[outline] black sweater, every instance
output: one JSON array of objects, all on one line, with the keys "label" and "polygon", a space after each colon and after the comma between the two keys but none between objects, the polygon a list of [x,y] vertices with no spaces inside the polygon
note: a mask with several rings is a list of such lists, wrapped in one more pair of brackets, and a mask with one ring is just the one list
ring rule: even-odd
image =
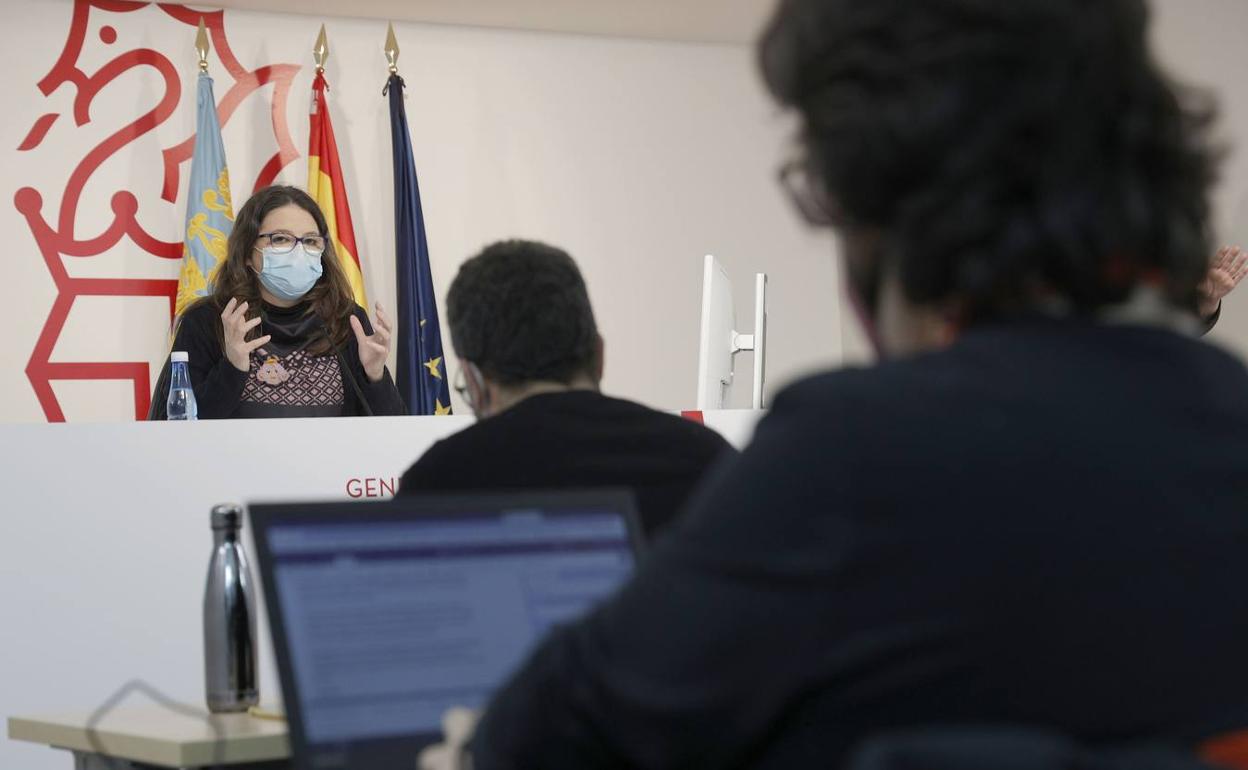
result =
[{"label": "black sweater", "polygon": [[1037,321],[972,331],[946,352],[812,378],[783,391],[739,460],[721,466],[625,588],[585,620],[554,632],[492,701],[473,740],[477,770],[508,768],[834,768],[848,747],[870,733],[905,726],[1009,723],[1047,727],[1086,742],[1156,739],[1184,745],[1248,723],[1248,376],[1239,360],[1210,345],[1161,330]]},{"label": "black sweater", "polygon": [[[208,301],[201,301],[188,309],[183,315],[178,326],[172,350],[188,352],[191,384],[196,397],[199,418],[204,419],[239,417],[241,399],[249,374],[236,368],[224,354],[220,340],[221,310]],[[369,414],[352,384],[353,379],[374,415],[404,415],[408,412],[387,368],[382,379],[375,383],[369,381],[359,360],[358,345],[353,333],[342,347],[339,367],[342,376],[343,394],[342,415],[355,416]],[[148,420],[165,420],[171,366],[167,360],[156,386],[148,416]],[[366,312],[357,306],[355,312],[367,334],[372,334],[372,328]]]},{"label": "black sweater", "polygon": [[402,477],[400,494],[436,491],[567,488],[616,486],[635,490],[643,532],[649,536],[672,520],[714,460],[732,449],[720,435],[694,422],[589,390],[532,395],[506,410],[436,443]]}]

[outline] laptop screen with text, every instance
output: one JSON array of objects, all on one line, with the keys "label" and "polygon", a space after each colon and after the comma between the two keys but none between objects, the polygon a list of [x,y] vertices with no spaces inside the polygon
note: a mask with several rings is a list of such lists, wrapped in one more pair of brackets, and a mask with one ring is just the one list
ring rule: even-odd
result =
[{"label": "laptop screen with text", "polygon": [[297,516],[267,523],[263,531],[266,592],[279,605],[281,632],[278,653],[289,673],[283,680],[290,711],[289,677],[297,700],[300,738],[317,767],[384,767],[392,755],[396,766],[414,767],[412,752],[438,738],[443,714],[453,705],[479,709],[553,625],[576,619],[616,589],[633,572],[633,541],[626,515],[608,507],[551,510],[526,505],[516,508],[405,516],[401,509],[370,517],[367,506],[350,516],[301,520]]}]

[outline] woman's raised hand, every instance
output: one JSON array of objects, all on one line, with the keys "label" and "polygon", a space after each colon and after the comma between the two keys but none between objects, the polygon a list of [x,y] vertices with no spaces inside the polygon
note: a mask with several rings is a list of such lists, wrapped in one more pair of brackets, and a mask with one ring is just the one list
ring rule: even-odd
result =
[{"label": "woman's raised hand", "polygon": [[231,298],[221,314],[225,355],[232,365],[244,373],[249,370],[251,352],[270,341],[272,335],[264,335],[249,341],[246,338],[247,333],[262,322],[259,317],[248,320],[245,314],[249,304],[245,301],[240,303],[236,298]]},{"label": "woman's raised hand", "polygon": [[354,314],[349,320],[357,339],[360,362],[370,382],[379,382],[384,375],[385,366],[390,347],[392,326],[380,303],[376,303],[373,325],[374,333],[370,335],[366,334],[360,320]]}]

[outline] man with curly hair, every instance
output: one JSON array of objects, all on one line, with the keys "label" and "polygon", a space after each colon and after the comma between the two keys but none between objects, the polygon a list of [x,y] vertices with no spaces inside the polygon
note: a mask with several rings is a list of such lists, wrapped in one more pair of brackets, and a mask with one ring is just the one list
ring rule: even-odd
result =
[{"label": "man with curly hair", "polygon": [[1201,287],[1209,269],[1208,194],[1216,163],[1205,139],[1211,111],[1163,75],[1149,50],[1146,0],[784,0],[762,38],[759,58],[770,91],[801,119],[796,153],[781,175],[796,203],[814,223],[836,231],[851,293],[883,361],[874,367],[816,375],[780,393],[747,451],[717,474],[619,593],[581,621],[552,633],[490,703],[470,743],[476,770],[503,768],[835,768],[856,744],[875,733],[937,725],[1024,725],[1092,744],[1158,742],[1190,752],[1208,738],[1248,724],[1248,372],[1239,360],[1199,339]]}]

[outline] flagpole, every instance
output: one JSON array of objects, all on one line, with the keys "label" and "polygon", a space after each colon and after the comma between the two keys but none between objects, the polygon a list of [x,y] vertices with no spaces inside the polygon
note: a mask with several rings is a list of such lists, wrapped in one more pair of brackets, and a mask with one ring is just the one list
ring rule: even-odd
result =
[{"label": "flagpole", "polygon": [[325,25],[322,24],[316,41],[312,50],[317,74],[324,74],[325,64],[330,54],[327,38]]},{"label": "flagpole", "polygon": [[398,73],[397,63],[400,51],[392,22],[388,22],[387,36],[383,49],[388,65],[389,74],[381,94],[386,97],[393,83],[398,83],[401,89],[403,82]]},{"label": "flagpole", "polygon": [[175,320],[190,305],[211,293],[215,275],[227,258],[229,233],[232,229],[234,215],[227,166],[208,60],[211,49],[210,38],[204,19],[200,16],[195,43],[199,69],[195,92],[195,131],[190,172],[187,179],[186,216],[183,232],[183,256],[173,308]]},{"label": "flagpole", "polygon": [[207,29],[202,15],[199,20],[197,35],[195,45],[198,56],[198,65],[200,72],[206,73],[208,69],[208,57],[211,49]]},{"label": "flagpole", "polygon": [[452,414],[450,389],[433,281],[418,182],[404,103],[404,84],[396,66],[400,51],[392,24],[390,24],[384,49],[390,72],[383,94],[389,97],[395,194],[395,275],[398,330],[396,341],[396,384],[412,414],[447,415]]},{"label": "flagpole", "polygon": [[370,307],[365,286],[362,257],[356,240],[342,164],[339,155],[326,94],[329,89],[325,76],[325,67],[330,54],[325,25],[322,24],[312,51],[316,66],[309,115],[308,176],[307,191],[318,205],[326,220],[328,237],[332,240],[334,256],[345,273],[355,302],[365,309]]},{"label": "flagpole", "polygon": [[397,63],[400,51],[395,34],[392,22],[388,25],[387,37],[384,48],[384,52],[388,63],[388,68],[391,75],[398,75]]}]

